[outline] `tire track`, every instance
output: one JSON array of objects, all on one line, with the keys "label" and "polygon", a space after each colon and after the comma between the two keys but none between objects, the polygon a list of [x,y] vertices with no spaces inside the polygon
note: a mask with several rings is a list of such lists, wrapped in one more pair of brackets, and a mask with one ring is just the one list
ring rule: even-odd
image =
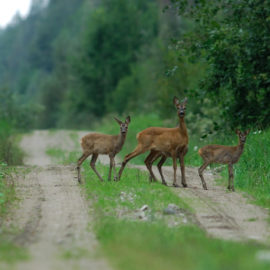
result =
[{"label": "tire track", "polygon": [[84,197],[75,177],[75,166],[53,165],[51,160],[46,154],[46,149],[53,147],[62,147],[67,150],[74,149],[75,145],[70,135],[71,132],[65,131],[51,133],[47,131],[36,131],[25,136],[21,143],[21,147],[27,154],[25,162],[27,166],[18,169],[19,173],[15,180],[16,193],[19,199],[18,207],[14,208],[9,220],[4,226],[16,226],[19,233],[15,236],[14,241],[28,249],[31,257],[29,261],[20,262],[13,266],[12,269],[25,270],[41,270],[54,269],[58,270],[89,269],[94,269],[107,270],[111,269],[106,260],[101,256],[98,243],[92,230],[93,218],[89,213],[93,210],[90,204]]},{"label": "tire track", "polygon": [[[270,230],[267,220],[269,217],[268,210],[252,204],[247,198],[243,192],[231,192],[227,191],[226,187],[216,185],[215,181],[215,177],[211,171],[205,171],[205,178],[209,190],[203,190],[199,176],[196,168],[186,168],[186,175],[188,188],[173,188],[173,191],[185,201],[186,201],[195,212],[195,216],[199,224],[209,235],[209,236],[237,241],[245,241],[254,240],[260,242],[269,242]],[[163,171],[165,178],[171,186],[172,183],[173,175],[172,167],[164,166]],[[159,173],[155,166],[153,167],[155,175],[159,177]],[[146,166],[134,166],[140,169],[146,171]],[[178,181],[180,185],[180,173],[178,170]]]}]

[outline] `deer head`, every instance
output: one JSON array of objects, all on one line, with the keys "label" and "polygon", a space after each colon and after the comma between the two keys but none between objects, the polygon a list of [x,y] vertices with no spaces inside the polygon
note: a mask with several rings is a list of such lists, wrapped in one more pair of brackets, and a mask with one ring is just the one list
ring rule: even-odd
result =
[{"label": "deer head", "polygon": [[128,130],[128,126],[131,120],[129,115],[128,117],[127,115],[125,122],[123,122],[115,117],[114,118],[116,121],[120,126],[120,130],[121,134],[126,134]]},{"label": "deer head", "polygon": [[239,137],[239,141],[243,144],[245,143],[247,135],[249,134],[250,130],[251,129],[245,130],[247,131],[241,132],[241,131],[237,129],[235,132],[238,136]]},{"label": "deer head", "polygon": [[186,96],[182,102],[181,103],[177,97],[174,97],[173,100],[173,102],[176,107],[179,117],[184,117],[185,115],[186,105],[187,101],[187,97]]}]

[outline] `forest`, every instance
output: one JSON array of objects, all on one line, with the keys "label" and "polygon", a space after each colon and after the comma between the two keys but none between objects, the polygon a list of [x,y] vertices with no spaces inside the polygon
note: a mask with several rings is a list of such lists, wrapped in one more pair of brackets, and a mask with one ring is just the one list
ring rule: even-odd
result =
[{"label": "forest", "polygon": [[115,113],[121,115],[126,113],[143,114],[154,113],[163,119],[170,119],[174,112],[171,106],[171,100],[174,95],[181,97],[187,96],[191,107],[188,118],[192,122],[205,123],[202,128],[194,131],[204,134],[218,127],[230,129],[241,127],[265,128],[269,125],[270,113],[268,103],[270,99],[269,76],[269,12],[270,4],[266,1],[255,0],[249,1],[194,1],[152,1],[96,0],[60,1],[51,1],[46,5],[44,0],[35,0],[32,4],[29,16],[24,19],[17,16],[7,28],[0,30],[0,76],[1,98],[1,119],[9,122],[17,128],[91,128],[96,121],[109,114]]}]

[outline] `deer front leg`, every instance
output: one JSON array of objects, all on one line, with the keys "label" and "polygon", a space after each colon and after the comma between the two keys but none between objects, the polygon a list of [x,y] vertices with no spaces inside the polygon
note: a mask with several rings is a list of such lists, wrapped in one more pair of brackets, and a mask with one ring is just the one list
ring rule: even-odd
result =
[{"label": "deer front leg", "polygon": [[207,190],[206,182],[205,181],[203,176],[203,172],[205,169],[209,164],[209,162],[205,162],[198,170],[199,175],[201,179],[202,184],[204,189]]},{"label": "deer front leg", "polygon": [[142,147],[138,146],[137,146],[134,151],[129,154],[125,156],[124,161],[123,161],[120,169],[118,174],[117,181],[119,181],[121,177],[123,171],[125,167],[128,162],[128,161],[137,156],[147,151],[149,149],[143,149]]},{"label": "deer front leg", "polygon": [[233,169],[233,165],[231,164],[228,165],[229,178],[228,189],[234,191],[235,191],[234,186],[234,178]]},{"label": "deer front leg", "polygon": [[96,159],[97,161],[98,154],[93,154],[92,157],[90,164],[91,167],[96,174],[99,178],[102,183],[104,181],[100,175],[97,171],[95,167]]},{"label": "deer front leg", "polygon": [[78,181],[81,185],[81,180],[80,167],[83,162],[89,155],[85,153],[78,159],[77,164],[77,169]]},{"label": "deer front leg", "polygon": [[115,164],[115,160],[113,156],[113,163],[114,177],[115,182],[117,180],[117,176]]},{"label": "deer front leg", "polygon": [[109,170],[108,181],[111,181],[111,173],[114,161],[114,160],[113,156],[109,156],[110,160],[110,166]]},{"label": "deer front leg", "polygon": [[175,154],[173,156],[172,154],[173,161],[173,165],[174,175],[173,186],[175,187],[179,187],[179,186],[176,182],[176,174],[177,166],[177,162]]},{"label": "deer front leg", "polygon": [[185,176],[185,169],[184,160],[184,156],[186,152],[182,153],[181,153],[179,157],[180,166],[181,170],[181,179],[183,187],[187,187]]}]

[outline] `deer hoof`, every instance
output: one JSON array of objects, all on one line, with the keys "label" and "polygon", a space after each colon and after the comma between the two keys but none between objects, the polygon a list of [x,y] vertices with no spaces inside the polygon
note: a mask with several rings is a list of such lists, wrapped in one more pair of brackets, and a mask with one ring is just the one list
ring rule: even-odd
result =
[{"label": "deer hoof", "polygon": [[162,182],[163,185],[168,186],[166,182]]},{"label": "deer hoof", "polygon": [[181,187],[177,184],[173,184],[173,187]]},{"label": "deer hoof", "polygon": [[184,188],[188,187],[186,183],[182,183],[182,185]]}]

